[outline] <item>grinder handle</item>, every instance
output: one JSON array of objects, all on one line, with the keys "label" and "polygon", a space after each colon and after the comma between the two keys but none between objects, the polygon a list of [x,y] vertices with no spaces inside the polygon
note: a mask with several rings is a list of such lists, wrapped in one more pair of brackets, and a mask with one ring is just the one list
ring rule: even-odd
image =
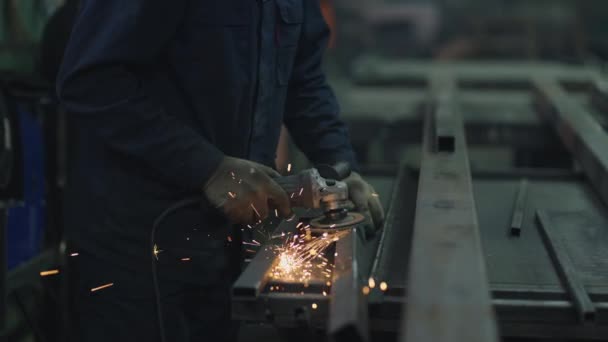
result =
[{"label": "grinder handle", "polygon": [[347,162],[342,161],[336,163],[332,165],[328,164],[320,164],[316,167],[319,173],[323,178],[327,179],[331,179],[335,180],[340,181],[350,176],[351,172],[351,165]]}]

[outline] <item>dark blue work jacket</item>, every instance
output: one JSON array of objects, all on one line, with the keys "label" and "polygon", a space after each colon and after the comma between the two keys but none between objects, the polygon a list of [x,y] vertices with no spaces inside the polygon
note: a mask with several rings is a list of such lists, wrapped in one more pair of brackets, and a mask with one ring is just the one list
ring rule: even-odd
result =
[{"label": "dark blue work jacket", "polygon": [[[202,186],[215,169],[224,155],[250,159],[269,165],[273,165],[281,123],[285,124],[297,144],[314,163],[329,163],[343,160],[355,163],[345,124],[338,118],[338,105],[321,68],[323,55],[329,32],[320,12],[318,0],[84,0],[66,51],[58,82],[58,92],[61,102],[72,116],[77,131],[69,177],[67,209],[66,214],[72,237],[78,245],[104,257],[118,257],[122,260],[149,260],[149,229],[158,214],[175,201],[193,194],[201,194]],[[192,257],[184,254],[196,250],[208,253],[225,242],[220,237],[213,243],[204,239],[213,228],[209,218],[199,221],[193,213],[191,218],[176,219],[159,233],[167,250],[178,251],[164,258]]]}]

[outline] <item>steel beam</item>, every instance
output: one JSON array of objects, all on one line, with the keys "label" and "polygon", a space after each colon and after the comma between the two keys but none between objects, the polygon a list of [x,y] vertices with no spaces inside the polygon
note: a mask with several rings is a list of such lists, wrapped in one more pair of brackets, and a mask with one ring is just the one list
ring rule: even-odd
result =
[{"label": "steel beam", "polygon": [[[480,238],[462,117],[455,107],[455,102],[440,101],[443,110],[450,113],[454,143],[454,153],[433,153],[433,141],[432,116],[427,114],[425,121],[425,132],[423,141],[421,166],[409,272],[409,282],[405,315],[402,320],[400,341],[413,342],[435,341],[440,342],[482,342],[497,341],[498,337],[494,312],[491,302]],[[438,84],[432,82],[432,100],[436,103],[439,98],[454,98],[454,94],[442,94],[437,91],[454,89],[453,84]],[[450,82],[439,78],[436,82]]]},{"label": "steel beam", "polygon": [[582,322],[593,322],[596,318],[596,312],[595,307],[584,287],[584,285],[571,259],[566,250],[563,242],[556,232],[553,231],[554,227],[548,214],[545,211],[537,210],[538,227],[546,247],[553,262],[555,268],[560,278],[571,297],[577,312],[578,319]]},{"label": "steel beam", "polygon": [[354,227],[347,235],[336,242],[336,248],[335,267],[333,271],[329,321],[329,335],[332,336],[334,341],[368,341],[369,337],[367,303],[362,292],[361,272],[357,260],[357,247],[359,237]]},{"label": "steel beam", "polygon": [[535,81],[536,103],[539,114],[553,124],[564,145],[580,163],[590,181],[598,192],[604,203],[608,204],[608,135],[604,129],[582,105],[570,97],[563,87],[552,79],[537,77]]}]

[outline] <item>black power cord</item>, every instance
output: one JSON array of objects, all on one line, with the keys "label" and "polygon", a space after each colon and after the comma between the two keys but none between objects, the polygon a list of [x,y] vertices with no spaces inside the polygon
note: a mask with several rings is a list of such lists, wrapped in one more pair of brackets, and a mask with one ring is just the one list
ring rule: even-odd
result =
[{"label": "black power cord", "polygon": [[156,309],[159,322],[159,331],[162,342],[167,342],[165,332],[162,310],[160,290],[157,271],[157,264],[155,244],[156,232],[161,223],[170,215],[182,209],[193,206],[201,206],[202,201],[202,197],[191,197],[177,202],[169,207],[156,218],[153,224],[150,236],[150,249],[153,283],[155,295]]}]

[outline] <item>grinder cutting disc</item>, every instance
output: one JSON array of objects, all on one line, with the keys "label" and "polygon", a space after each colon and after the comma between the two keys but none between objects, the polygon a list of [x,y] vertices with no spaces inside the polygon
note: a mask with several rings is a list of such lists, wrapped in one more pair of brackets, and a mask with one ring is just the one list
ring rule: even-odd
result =
[{"label": "grinder cutting disc", "polygon": [[311,226],[318,229],[335,229],[346,228],[362,222],[365,220],[365,216],[359,213],[355,212],[349,212],[346,216],[337,220],[331,220],[324,216],[319,217],[315,219],[311,220]]}]

